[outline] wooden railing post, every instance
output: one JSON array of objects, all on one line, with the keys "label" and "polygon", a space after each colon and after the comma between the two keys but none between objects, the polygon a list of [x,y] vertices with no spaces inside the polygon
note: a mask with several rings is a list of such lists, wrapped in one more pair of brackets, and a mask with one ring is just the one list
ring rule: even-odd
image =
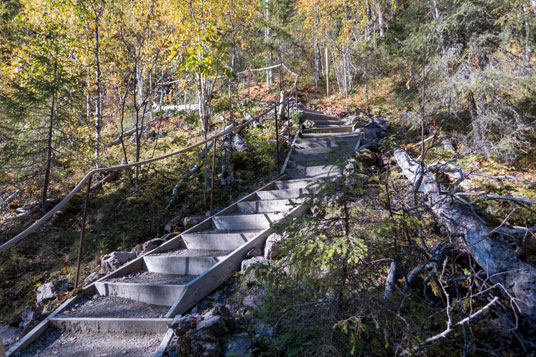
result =
[{"label": "wooden railing post", "polygon": [[211,188],[210,199],[210,215],[211,217],[214,213],[214,194],[215,176],[216,156],[216,150],[217,140],[218,139],[214,138],[213,145],[212,166]]},{"label": "wooden railing post", "polygon": [[92,175],[88,176],[87,186],[83,214],[81,231],[79,244],[77,264],[76,275],[75,279],[74,288],[77,289],[78,287],[79,277],[81,262],[82,253],[86,227],[87,215],[89,201],[92,182]]}]

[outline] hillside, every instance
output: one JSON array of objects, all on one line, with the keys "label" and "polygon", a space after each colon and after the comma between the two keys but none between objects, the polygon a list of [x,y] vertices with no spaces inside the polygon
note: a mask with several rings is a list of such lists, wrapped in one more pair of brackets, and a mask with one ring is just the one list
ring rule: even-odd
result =
[{"label": "hillside", "polygon": [[[0,334],[9,346],[69,298],[88,295],[80,288],[112,271],[100,258],[112,252],[130,252],[139,258],[194,227],[263,187],[280,187],[279,179],[311,179],[310,172],[337,167],[338,179],[321,183],[304,201],[308,213],[269,226],[278,235],[277,254],[247,251],[247,257],[268,254],[266,264],[241,271],[203,301],[206,293],[182,314],[199,322],[211,318],[218,302],[230,308],[226,333],[209,339],[217,356],[238,335],[248,333],[250,355],[531,355],[535,352],[534,328],[536,320],[536,70],[536,3],[532,0],[507,1],[421,0],[306,1],[300,0],[170,2],[157,0],[132,1],[47,1],[7,0],[0,2],[0,226]],[[187,356],[205,352],[194,342],[203,339],[190,331],[181,335],[176,328],[170,346]],[[36,303],[36,294],[53,281],[67,284],[51,298]],[[75,288],[80,231],[84,231],[79,282],[92,278]],[[51,216],[31,233],[18,235],[53,209]],[[338,152],[334,143],[352,139],[350,148]],[[91,185],[86,217],[84,211],[88,181]],[[257,331],[259,323],[269,327],[269,335]],[[41,317],[26,321],[30,309]],[[66,195],[69,202],[54,209]],[[305,176],[291,177],[301,169]]]}]

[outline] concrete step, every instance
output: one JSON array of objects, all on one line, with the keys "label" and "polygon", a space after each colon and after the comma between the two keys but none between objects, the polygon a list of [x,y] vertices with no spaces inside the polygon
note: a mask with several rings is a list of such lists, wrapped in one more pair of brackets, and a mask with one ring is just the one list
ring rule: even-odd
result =
[{"label": "concrete step", "polygon": [[351,135],[353,136],[340,136],[317,138],[303,138],[296,141],[295,149],[318,149],[322,148],[326,149],[338,149],[341,147],[347,146],[354,147],[358,140],[357,136]]},{"label": "concrete step", "polygon": [[144,263],[144,268],[149,272],[169,274],[186,275],[200,275],[225,257],[225,255],[220,253],[219,255],[215,254],[207,256],[186,256],[164,255],[152,255],[143,257]]},{"label": "concrete step", "polygon": [[330,151],[324,151],[326,152],[321,152],[314,154],[305,154],[298,152],[297,153],[293,152],[290,159],[295,162],[321,162],[328,161],[329,159],[326,155],[326,153]]},{"label": "concrete step", "polygon": [[332,119],[307,119],[313,121],[317,126],[324,125],[344,125],[344,122],[340,120]]},{"label": "concrete step", "polygon": [[186,246],[190,249],[224,250],[234,250],[253,238],[259,233],[255,232],[250,232],[246,233],[239,231],[240,232],[230,233],[206,232],[200,232],[186,233],[182,234],[182,237]]},{"label": "concrete step", "polygon": [[337,125],[316,125],[315,127],[308,129],[304,129],[303,132],[305,134],[312,134],[333,133],[352,133],[353,131],[353,126]]},{"label": "concrete step", "polygon": [[83,317],[63,318],[59,317],[50,319],[51,326],[62,330],[77,333],[118,333],[133,334],[135,333],[160,334],[166,333],[169,324],[174,320],[170,318],[87,318]]},{"label": "concrete step", "polygon": [[296,179],[294,180],[289,180],[277,181],[275,182],[275,186],[279,189],[294,189],[305,188],[314,187],[316,182],[319,180],[303,179]]},{"label": "concrete step", "polygon": [[304,178],[317,178],[336,177],[341,175],[341,170],[337,166],[331,165],[326,166],[320,166],[300,167],[289,169],[287,169],[286,173],[288,177],[293,179]]},{"label": "concrete step", "polygon": [[320,112],[314,112],[305,110],[304,113],[304,120],[310,120],[314,121],[319,120],[329,120],[338,121],[340,120],[336,117],[334,117],[327,115],[326,115]]},{"label": "concrete step", "polygon": [[301,196],[313,194],[317,191],[313,188],[293,188],[291,189],[269,190],[256,192],[261,199],[266,200],[291,199],[296,198]]},{"label": "concrete step", "polygon": [[271,224],[275,223],[284,217],[284,214],[274,214],[267,213],[263,214],[252,214],[240,215],[218,216],[212,217],[213,225],[216,229],[227,230],[242,230],[265,229],[269,228]]},{"label": "concrete step", "polygon": [[309,138],[336,138],[353,137],[357,137],[355,136],[357,135],[352,132],[342,133],[325,133],[319,132],[321,133],[303,133],[301,137],[306,139]]},{"label": "concrete step", "polygon": [[294,205],[287,199],[278,199],[264,200],[259,196],[262,200],[250,201],[242,201],[237,204],[237,209],[239,213],[244,214],[256,214],[261,213],[282,212],[286,212],[290,210]]},{"label": "concrete step", "polygon": [[[126,298],[132,300],[154,305],[168,306],[172,306],[176,300],[185,289],[185,285],[167,284],[155,284],[147,283],[143,284],[137,283],[124,283],[104,281],[105,282],[96,282],[95,286],[100,296],[116,296]],[[192,280],[196,277],[192,277],[188,280]]]}]

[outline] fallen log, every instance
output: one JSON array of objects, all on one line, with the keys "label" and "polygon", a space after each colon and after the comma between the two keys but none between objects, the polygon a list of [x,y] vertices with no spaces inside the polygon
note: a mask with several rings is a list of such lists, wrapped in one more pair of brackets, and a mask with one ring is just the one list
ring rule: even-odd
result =
[{"label": "fallen log", "polygon": [[425,195],[428,204],[434,213],[446,226],[451,233],[465,238],[465,247],[479,266],[485,271],[490,282],[501,286],[509,297],[513,306],[519,313],[524,328],[529,334],[536,329],[536,269],[531,265],[519,259],[515,251],[508,245],[493,238],[493,230],[489,228],[465,206],[446,193],[447,189],[437,182],[434,174],[428,171],[421,173],[420,163],[414,160],[403,149],[395,149],[394,156],[398,165],[402,169],[403,173],[414,185],[418,185],[417,190]]},{"label": "fallen log", "polygon": [[146,129],[159,123],[159,122],[163,119],[159,118],[148,122],[142,128],[141,126],[137,128],[135,127],[126,131],[122,134],[120,135],[116,138],[105,144],[104,143],[104,147],[108,148],[120,144],[122,139],[128,138],[136,133],[136,129],[140,130],[145,129]]}]

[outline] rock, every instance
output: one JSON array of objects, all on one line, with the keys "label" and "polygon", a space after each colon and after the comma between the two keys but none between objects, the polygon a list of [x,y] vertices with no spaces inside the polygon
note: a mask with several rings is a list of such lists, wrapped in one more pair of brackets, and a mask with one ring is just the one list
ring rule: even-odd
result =
[{"label": "rock", "polygon": [[3,341],[3,343],[6,348],[6,350],[12,345],[19,339],[22,337],[22,330],[19,330],[21,329],[6,325],[0,325],[0,341]]},{"label": "rock", "polygon": [[265,295],[265,291],[264,289],[256,288],[249,288],[251,289],[247,289],[247,294],[243,296],[242,301],[242,305],[247,307],[254,308],[259,307],[257,306],[261,305],[263,299]]},{"label": "rock", "polygon": [[279,255],[281,251],[281,242],[283,241],[284,237],[283,235],[276,233],[272,233],[267,239],[265,244],[264,253],[264,258],[270,260],[274,259],[277,255]]},{"label": "rock", "polygon": [[246,253],[245,258],[248,259],[259,256],[261,256],[263,255],[263,251],[261,248],[257,247],[253,247]]},{"label": "rock", "polygon": [[223,351],[225,356],[247,356],[248,352],[252,345],[252,342],[247,332],[245,332],[232,336],[224,345]]},{"label": "rock", "polygon": [[36,322],[41,316],[41,311],[38,307],[30,306],[26,306],[24,311],[21,317],[22,320],[19,326],[23,331],[33,327],[35,321]]},{"label": "rock", "polygon": [[185,217],[183,221],[183,227],[187,229],[192,227],[202,222],[205,218],[205,216],[203,215],[199,215],[195,216]]},{"label": "rock", "polygon": [[96,272],[93,272],[83,281],[82,286],[88,285],[97,280],[105,276],[105,274]]},{"label": "rock", "polygon": [[163,241],[159,238],[155,238],[155,239],[150,240],[143,243],[143,250],[142,248],[143,253],[146,253],[156,248],[161,245]]},{"label": "rock", "polygon": [[143,245],[141,244],[137,244],[134,248],[130,250],[130,254],[131,253],[138,255],[142,253],[143,249]]},{"label": "rock", "polygon": [[233,146],[236,151],[241,152],[248,151],[248,147],[247,146],[240,135],[239,134],[235,134],[232,139]]},{"label": "rock", "polygon": [[309,129],[314,127],[315,125],[315,123],[313,121],[309,120],[305,120],[305,122],[303,124],[304,128]]},{"label": "rock", "polygon": [[219,303],[214,306],[214,308],[206,315],[209,316],[219,316],[221,317],[228,328],[232,328],[232,324],[234,323],[233,316],[231,312],[228,307],[220,303]]},{"label": "rock", "polygon": [[388,130],[390,126],[390,122],[386,119],[379,116],[374,116],[373,118],[373,122],[375,123],[384,131]]},{"label": "rock", "polygon": [[164,230],[167,232],[173,232],[177,230],[181,225],[182,216],[180,215],[178,215],[173,218],[165,225]]},{"label": "rock", "polygon": [[355,155],[355,159],[360,162],[366,167],[374,166],[377,162],[377,158],[376,154],[369,149],[363,149],[358,151]]},{"label": "rock", "polygon": [[136,253],[126,252],[122,252],[116,251],[102,257],[101,262],[102,267],[108,272],[114,271],[128,261],[137,257]]},{"label": "rock", "polygon": [[274,328],[263,321],[261,320],[256,323],[255,328],[255,333],[260,336],[270,339],[273,337],[274,332]]},{"label": "rock", "polygon": [[168,233],[164,235],[161,237],[160,238],[162,242],[165,242],[172,238],[173,238],[178,235],[177,234],[173,232],[172,233]]},{"label": "rock", "polygon": [[41,285],[38,289],[37,299],[37,303],[41,305],[48,300],[54,299],[58,294],[68,291],[68,281],[65,279],[61,279],[63,280],[54,281]]},{"label": "rock", "polygon": [[177,355],[182,356],[193,356],[216,357],[222,356],[223,350],[217,338],[208,331],[204,329],[200,330],[194,329],[185,334],[178,345],[177,351]]},{"label": "rock", "polygon": [[356,115],[349,115],[344,121],[345,125],[352,125],[356,124],[360,117]]},{"label": "rock", "polygon": [[169,327],[173,329],[176,336],[182,336],[187,332],[193,329],[197,326],[197,321],[200,317],[196,314],[191,314],[184,316],[178,315],[174,318]]},{"label": "rock", "polygon": [[244,273],[251,267],[258,264],[268,266],[269,264],[268,260],[261,256],[257,256],[259,257],[255,257],[248,259],[243,260],[241,264],[241,272]]},{"label": "rock", "polygon": [[222,316],[210,316],[197,323],[196,330],[205,330],[210,331],[210,333],[216,336],[221,337],[225,335],[229,332],[227,327]]}]

